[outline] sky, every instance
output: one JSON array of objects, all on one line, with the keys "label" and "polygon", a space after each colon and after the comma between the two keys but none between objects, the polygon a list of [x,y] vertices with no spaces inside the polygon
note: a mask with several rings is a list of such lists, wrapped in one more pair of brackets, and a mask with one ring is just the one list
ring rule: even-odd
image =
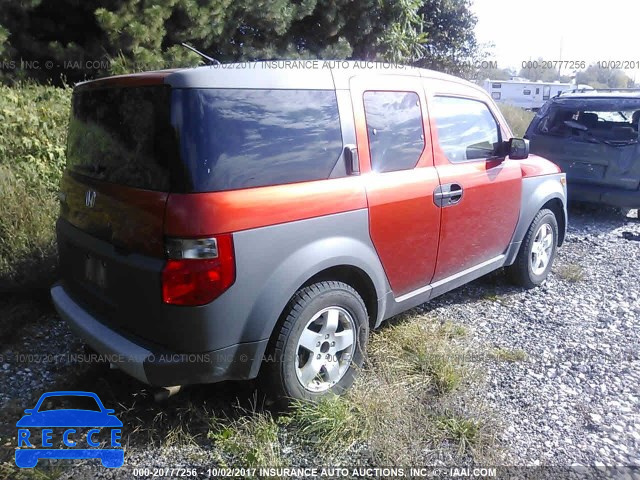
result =
[{"label": "sky", "polygon": [[481,43],[492,42],[495,46],[487,59],[497,61],[499,68],[512,68],[519,71],[523,61],[536,60],[539,56],[548,61],[561,60],[594,62],[599,61],[630,61],[635,63],[634,69],[625,69],[628,75],[640,82],[640,0],[575,1],[559,0],[473,0],[473,10],[477,16],[476,36]]}]

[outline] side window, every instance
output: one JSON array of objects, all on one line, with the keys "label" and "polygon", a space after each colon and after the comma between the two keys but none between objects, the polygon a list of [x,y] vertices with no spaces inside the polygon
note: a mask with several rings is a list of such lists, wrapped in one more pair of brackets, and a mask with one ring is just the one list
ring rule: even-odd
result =
[{"label": "side window", "polygon": [[342,136],[335,91],[313,90],[196,89],[174,89],[173,94],[173,120],[180,137],[183,170],[187,178],[186,190],[190,192],[209,192],[328,179],[342,152]]},{"label": "side window", "polygon": [[363,95],[371,158],[372,170],[378,172],[387,172],[411,169],[415,167],[424,148],[424,138],[421,109],[418,95],[413,92],[367,91]]},{"label": "side window", "polygon": [[484,159],[494,156],[501,139],[499,126],[486,104],[477,100],[453,97],[435,96],[433,104],[433,108],[431,113],[435,119],[438,134],[439,144],[449,161],[453,163],[462,162],[470,160]]}]

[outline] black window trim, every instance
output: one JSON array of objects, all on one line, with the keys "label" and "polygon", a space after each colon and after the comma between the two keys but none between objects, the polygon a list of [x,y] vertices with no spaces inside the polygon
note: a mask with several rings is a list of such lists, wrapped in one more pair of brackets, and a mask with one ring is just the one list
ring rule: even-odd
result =
[{"label": "black window trim", "polygon": [[[485,105],[496,123],[498,130],[498,143],[499,145],[503,143],[502,132],[502,124],[497,118],[492,109],[490,108],[488,103],[480,99],[464,95],[449,93],[437,93],[430,96],[434,99],[438,97],[452,98],[476,101]],[[444,156],[451,165],[464,164],[476,162],[486,162],[491,160],[504,159],[506,158],[506,154],[502,155],[496,155],[480,159],[469,159],[457,162],[453,162],[445,155]],[[444,154],[439,142],[439,136],[437,144],[443,154]],[[437,126],[437,119],[434,118],[434,120]],[[436,136],[438,136],[438,132],[436,132]]]},{"label": "black window trim", "polygon": [[[363,105],[362,105],[365,118],[365,125],[367,132],[367,144],[369,151],[369,167],[371,173],[382,174],[392,174],[398,172],[404,172],[416,169],[426,149],[427,145],[426,134],[424,124],[425,117],[424,114],[423,103],[421,100],[421,94],[422,92],[414,90],[404,90],[383,88],[385,89],[366,89],[362,91],[362,99]],[[414,165],[410,168],[399,170],[395,170],[383,172],[376,172],[373,168],[373,162],[371,156],[371,154],[369,134],[366,117],[366,106],[364,102],[365,93],[372,92],[411,93],[415,94],[418,98],[420,111],[422,135],[423,145],[421,150]]]}]

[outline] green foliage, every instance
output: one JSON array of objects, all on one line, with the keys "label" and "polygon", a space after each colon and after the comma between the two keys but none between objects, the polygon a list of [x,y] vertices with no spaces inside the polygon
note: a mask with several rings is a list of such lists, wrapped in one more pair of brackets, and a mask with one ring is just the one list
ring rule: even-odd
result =
[{"label": "green foliage", "polygon": [[535,114],[532,112],[519,107],[503,103],[497,103],[508,124],[511,128],[515,137],[522,137],[525,133]]},{"label": "green foliage", "polygon": [[0,165],[9,166],[18,177],[26,181],[26,188],[38,190],[43,186],[48,193],[56,192],[65,162],[65,150],[71,89],[67,88],[57,88],[27,84],[14,88],[0,86]]},{"label": "green foliage", "polygon": [[278,437],[279,427],[270,414],[265,412],[252,412],[252,416],[244,416],[230,422],[225,422],[214,418],[208,436],[214,443],[215,447],[225,455],[220,458],[221,465],[229,463],[233,465],[241,465],[245,467],[277,467],[283,464]]},{"label": "green foliage", "polygon": [[560,68],[548,68],[548,63],[541,56],[536,60],[532,61],[530,67],[527,63],[527,67],[520,70],[518,76],[523,77],[531,81],[535,81],[552,82],[557,81],[566,82],[570,81],[570,77],[562,76]]},{"label": "green foliage", "polygon": [[487,79],[494,80],[509,80],[515,75],[510,69],[506,68],[502,69],[494,68],[489,68],[485,69],[481,69],[472,77],[480,83]]},{"label": "green foliage", "polygon": [[516,362],[525,361],[527,358],[527,353],[520,349],[508,349],[497,347],[490,353],[496,360],[506,362]]},{"label": "green foliage", "polygon": [[[12,71],[13,78],[30,78],[60,82],[62,77],[72,81],[104,75],[162,68],[192,66],[203,62],[198,56],[179,45],[186,42],[224,62],[292,58],[317,58],[382,60],[416,64],[458,73],[464,70],[459,62],[479,56],[474,34],[475,18],[471,12],[471,0],[302,0],[295,2],[284,0],[208,0],[97,0],[93,3],[75,0],[6,0],[0,15],[0,40],[9,33],[11,58],[39,62],[40,68]],[[41,68],[49,60],[50,67]]]},{"label": "green foliage", "polygon": [[70,89],[26,84],[18,88],[0,86],[0,195],[4,210],[0,218],[0,287],[28,285],[41,285],[50,280],[55,263],[54,223],[58,213],[58,207],[56,195],[65,160],[66,132],[69,114]]},{"label": "green foliage", "polygon": [[418,12],[423,20],[423,30],[427,36],[427,53],[424,58],[414,64],[417,66],[429,68],[465,77],[470,77],[473,69],[473,62],[483,59],[485,55],[477,42],[474,31],[477,19],[473,13],[471,0],[424,0]]},{"label": "green foliage", "polygon": [[419,0],[400,0],[393,2],[384,2],[388,10],[387,16],[389,20],[384,31],[379,35],[378,45],[381,51],[381,56],[388,61],[398,63],[410,63],[422,59],[427,52],[426,45],[428,35],[423,30],[423,19],[419,12],[423,2]]},{"label": "green foliage", "polygon": [[[601,68],[596,64],[591,64],[584,70],[576,72],[576,83],[589,85],[595,88],[629,88],[634,86],[633,80],[623,71],[619,69],[609,69]],[[547,62],[541,57],[529,66],[520,70],[519,76],[526,78],[531,81],[538,81],[551,82],[555,81],[568,82],[572,79],[565,71],[563,75],[559,68],[544,68]]]},{"label": "green foliage", "polygon": [[630,88],[634,86],[634,81],[621,70],[617,69],[608,69],[600,68],[595,64],[588,66],[586,70],[577,73],[576,78],[576,82],[579,84],[586,84],[596,88]]},{"label": "green foliage", "polygon": [[1,25],[0,26],[0,54],[4,54],[4,53],[6,49],[6,42],[8,38],[9,34],[9,32],[6,28]]},{"label": "green foliage", "polygon": [[347,397],[328,396],[315,403],[309,402],[295,401],[291,407],[291,424],[295,426],[301,438],[314,445],[320,450],[330,455],[347,450],[357,442],[367,439],[372,433],[367,417],[368,412],[358,403]]},{"label": "green foliage", "polygon": [[450,440],[455,441],[458,445],[458,454],[463,455],[466,451],[475,446],[479,443],[482,432],[482,426],[480,422],[474,419],[469,419],[460,417],[454,414],[447,414],[437,418],[436,423],[443,434]]}]

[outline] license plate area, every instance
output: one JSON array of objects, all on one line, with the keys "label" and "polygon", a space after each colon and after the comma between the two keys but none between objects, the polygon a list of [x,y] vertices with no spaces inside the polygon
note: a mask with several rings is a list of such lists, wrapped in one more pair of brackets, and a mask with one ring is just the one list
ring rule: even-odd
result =
[{"label": "license plate area", "polygon": [[107,288],[107,265],[105,261],[93,255],[87,253],[85,256],[84,265],[84,279],[89,283],[103,290]]}]

